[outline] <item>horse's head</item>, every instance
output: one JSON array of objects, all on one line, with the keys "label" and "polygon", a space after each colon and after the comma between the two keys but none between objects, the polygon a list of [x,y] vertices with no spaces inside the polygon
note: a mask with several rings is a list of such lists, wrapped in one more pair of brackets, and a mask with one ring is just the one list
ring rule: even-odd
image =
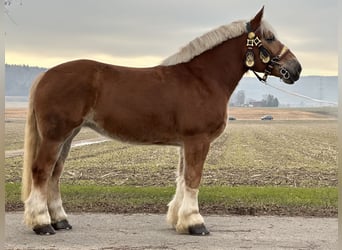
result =
[{"label": "horse's head", "polygon": [[[266,81],[268,75],[273,75],[282,79],[285,83],[292,84],[298,80],[302,69],[300,64],[295,56],[285,45],[280,42],[268,24],[264,21],[262,21],[264,7],[262,8],[256,16],[251,21],[247,23],[247,39],[246,48],[245,65],[256,74],[259,80]],[[264,72],[265,75],[262,78],[255,73],[255,71],[260,72]]]}]

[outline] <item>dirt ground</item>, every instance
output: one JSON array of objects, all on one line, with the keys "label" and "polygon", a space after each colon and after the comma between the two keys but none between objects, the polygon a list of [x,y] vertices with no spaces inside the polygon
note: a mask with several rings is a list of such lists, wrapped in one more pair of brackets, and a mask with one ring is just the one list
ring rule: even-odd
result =
[{"label": "dirt ground", "polygon": [[305,109],[306,108],[301,109],[285,108],[255,108],[237,107],[233,107],[228,109],[229,116],[233,116],[238,120],[260,120],[261,117],[267,115],[272,115],[275,120],[318,120],[325,119],[323,120],[332,119],[336,119],[336,115],[333,111],[332,113],[330,108],[321,108],[317,109],[313,108]]},{"label": "dirt ground", "polygon": [[27,109],[23,108],[8,108],[10,109],[5,109],[5,120],[10,119],[16,118],[25,119],[27,111]]}]

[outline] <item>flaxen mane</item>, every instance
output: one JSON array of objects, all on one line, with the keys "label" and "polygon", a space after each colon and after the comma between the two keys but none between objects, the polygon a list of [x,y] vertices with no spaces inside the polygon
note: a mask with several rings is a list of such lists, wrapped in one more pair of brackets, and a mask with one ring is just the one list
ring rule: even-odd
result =
[{"label": "flaxen mane", "polygon": [[[247,32],[246,25],[246,21],[236,21],[238,22],[233,22],[227,25],[224,25],[217,28],[208,32],[201,36],[196,38],[184,47],[180,49],[180,51],[165,59],[160,65],[167,66],[187,62],[204,52],[220,44],[225,41],[239,36],[246,32]],[[274,34],[274,32],[270,25],[266,21],[262,21],[260,28],[261,28],[262,32],[269,31]]]}]

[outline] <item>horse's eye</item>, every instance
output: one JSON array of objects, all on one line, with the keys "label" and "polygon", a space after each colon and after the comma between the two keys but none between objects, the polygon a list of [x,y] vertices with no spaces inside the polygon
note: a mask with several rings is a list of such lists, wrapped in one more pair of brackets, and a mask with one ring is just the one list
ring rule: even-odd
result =
[{"label": "horse's eye", "polygon": [[271,37],[267,37],[264,39],[268,42],[272,42],[275,41],[275,37],[273,36],[269,36]]}]

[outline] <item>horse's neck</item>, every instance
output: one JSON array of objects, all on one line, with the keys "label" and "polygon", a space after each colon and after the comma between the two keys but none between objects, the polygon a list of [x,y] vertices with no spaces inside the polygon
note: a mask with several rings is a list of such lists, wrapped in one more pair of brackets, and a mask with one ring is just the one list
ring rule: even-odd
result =
[{"label": "horse's neck", "polygon": [[195,58],[189,62],[189,66],[193,68],[193,72],[197,73],[201,79],[203,79],[207,82],[213,84],[217,84],[227,93],[228,99],[238,84],[242,77],[246,71],[243,62],[244,58],[243,49],[242,50],[245,40],[243,37],[238,37],[227,41],[217,46],[212,49],[205,52]]}]

